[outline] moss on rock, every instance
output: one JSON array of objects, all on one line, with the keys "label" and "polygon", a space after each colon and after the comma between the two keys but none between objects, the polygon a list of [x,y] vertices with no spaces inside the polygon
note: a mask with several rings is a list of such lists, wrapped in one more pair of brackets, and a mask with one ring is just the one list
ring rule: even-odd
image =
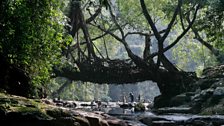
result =
[{"label": "moss on rock", "polygon": [[140,102],[138,103],[134,106],[134,111],[137,112],[141,112],[146,110],[146,108],[144,104]]},{"label": "moss on rock", "polygon": [[[93,113],[89,112],[85,112],[80,110],[74,110],[63,108],[58,107],[56,106],[45,104],[38,99],[30,99],[23,97],[12,95],[11,95],[4,93],[0,93],[0,121],[7,121],[7,125],[12,125],[31,126],[29,125],[36,126],[89,126],[99,126],[103,125],[104,126],[108,126],[108,120],[111,118],[107,118],[98,114]],[[125,126],[125,122],[118,119],[113,119],[116,121],[111,122],[111,125]],[[120,125],[117,124],[117,122],[121,122]]]}]

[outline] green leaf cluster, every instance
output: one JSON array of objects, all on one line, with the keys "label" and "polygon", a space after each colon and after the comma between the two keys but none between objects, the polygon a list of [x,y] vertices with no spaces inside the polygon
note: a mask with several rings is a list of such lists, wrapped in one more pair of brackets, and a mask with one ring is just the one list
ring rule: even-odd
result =
[{"label": "green leaf cluster", "polygon": [[224,43],[223,45],[224,37],[224,33],[223,35],[224,29],[224,1],[222,0],[209,0],[211,1],[206,1],[206,2],[201,10],[201,12],[195,25],[199,31],[203,32],[205,34],[203,34],[206,40],[216,47],[218,49],[224,51]]},{"label": "green leaf cluster", "polygon": [[62,3],[55,0],[18,0],[14,1],[10,0],[4,0],[1,2],[0,15],[0,53],[4,55],[11,64],[13,64],[26,71],[32,79],[32,83],[34,87],[39,87],[46,83],[49,79],[51,69],[54,64],[58,63],[61,53],[61,46],[65,43],[63,39],[65,37],[64,30],[64,26],[66,22],[63,14],[60,9]]}]

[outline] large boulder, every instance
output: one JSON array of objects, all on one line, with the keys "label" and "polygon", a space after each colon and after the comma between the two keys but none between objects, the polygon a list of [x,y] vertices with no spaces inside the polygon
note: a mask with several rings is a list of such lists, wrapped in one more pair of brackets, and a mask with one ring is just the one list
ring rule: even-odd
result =
[{"label": "large boulder", "polygon": [[45,104],[46,100],[30,99],[23,97],[11,95],[3,94],[5,93],[0,93],[0,121],[8,122],[5,124],[1,123],[1,126],[15,125],[28,126],[32,125],[33,126],[88,126],[128,126],[127,122],[124,121],[120,119],[112,117],[104,113],[100,112],[89,112],[81,110],[76,110],[54,105],[55,104]]},{"label": "large boulder", "polygon": [[175,96],[172,98],[171,98],[170,102],[170,106],[178,106],[189,103],[191,100],[191,99],[190,95],[186,95],[186,93],[182,94]]},{"label": "large boulder", "polygon": [[[214,111],[218,111],[217,107],[219,109],[221,104],[222,106],[222,99],[224,99],[224,65],[219,65],[221,66],[210,67],[205,69],[203,72],[202,76],[199,80],[195,82],[190,84],[191,89],[188,90],[192,92],[187,92],[173,96],[169,98],[166,97],[168,96],[162,96],[162,95],[155,98],[155,102],[156,106],[163,107],[172,107],[185,106],[193,108],[190,110],[194,113],[201,113],[199,112],[207,113],[211,112],[212,113],[217,113]],[[221,112],[216,112],[219,113],[223,113]]]},{"label": "large boulder", "polygon": [[203,70],[202,77],[205,78],[224,78],[224,65],[218,65],[220,66],[210,67],[209,67]]},{"label": "large boulder", "polygon": [[223,97],[224,95],[224,87],[216,87],[216,88],[213,93],[213,96],[216,97]]}]

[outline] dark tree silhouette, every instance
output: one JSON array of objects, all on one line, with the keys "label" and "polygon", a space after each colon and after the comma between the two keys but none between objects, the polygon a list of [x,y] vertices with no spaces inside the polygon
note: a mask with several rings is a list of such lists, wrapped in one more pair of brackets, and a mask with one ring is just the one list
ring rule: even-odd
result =
[{"label": "dark tree silhouette", "polygon": [[[112,20],[116,28],[116,30],[120,32],[120,36],[116,35],[111,29],[105,29],[99,25],[94,21],[101,12],[101,6],[96,9],[95,13],[88,19],[84,20],[84,16],[81,7],[80,2],[73,0],[73,4],[70,9],[69,18],[71,19],[69,23],[72,27],[69,33],[77,40],[76,44],[68,47],[68,50],[66,50],[66,56],[71,58],[75,64],[77,68],[70,68],[66,67],[58,69],[59,68],[55,68],[54,71],[57,76],[65,77],[71,80],[75,80],[88,81],[96,83],[115,83],[119,84],[139,82],[141,81],[150,80],[157,82],[159,88],[162,96],[170,97],[185,91],[189,90],[189,84],[197,79],[196,75],[192,73],[188,73],[177,69],[176,66],[171,63],[164,53],[176,45],[179,41],[191,28],[196,18],[196,16],[200,6],[199,4],[195,6],[192,10],[192,14],[187,27],[180,34],[171,44],[165,47],[163,45],[175,22],[178,14],[181,10],[182,4],[182,0],[178,0],[178,3],[174,11],[172,18],[168,24],[166,30],[158,31],[158,30],[149,13],[146,7],[144,0],[140,0],[140,4],[145,18],[150,26],[151,26],[152,32],[144,33],[125,33],[121,25],[117,21],[116,17],[113,12],[113,9],[110,2],[108,5],[108,10],[110,14]],[[88,25],[95,27],[104,32],[104,35],[97,37],[100,38],[106,35],[110,35],[113,37],[123,45],[130,59],[129,60],[104,58],[102,55],[98,56],[96,54],[97,48],[94,44],[92,39],[88,31]],[[134,54],[127,43],[126,38],[130,34],[139,34],[145,36],[145,46],[144,53],[142,58]],[[154,35],[158,42],[158,52],[153,53],[151,54],[149,46],[150,46],[150,37]],[[79,30],[82,30],[84,37],[86,42],[82,43],[78,41],[79,36],[78,33]],[[81,48],[80,45],[86,45],[86,49]],[[77,51],[78,56],[74,56],[74,51]],[[152,59],[157,56],[157,63]]]}]

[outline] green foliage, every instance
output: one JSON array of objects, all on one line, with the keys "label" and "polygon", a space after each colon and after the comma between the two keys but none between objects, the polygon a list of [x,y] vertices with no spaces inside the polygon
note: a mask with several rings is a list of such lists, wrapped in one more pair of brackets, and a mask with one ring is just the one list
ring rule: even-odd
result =
[{"label": "green foliage", "polygon": [[146,110],[144,109],[146,109],[144,104],[140,102],[138,103],[134,106],[134,111],[137,112],[141,112]]},{"label": "green foliage", "polygon": [[[121,0],[117,0],[116,2],[118,7],[117,7],[119,12],[117,16],[119,17],[120,22],[127,23],[130,29],[132,28],[139,31],[150,30],[150,27],[142,13],[139,1],[133,0],[125,1]],[[163,11],[162,12],[163,5],[165,5],[169,4],[169,1],[167,0],[145,0],[146,5],[155,23],[162,17],[166,18],[165,17],[165,15]],[[164,23],[162,22],[161,22],[159,23]]]},{"label": "green foliage", "polygon": [[223,35],[224,29],[224,4],[223,0],[210,0],[212,1],[207,1],[206,3],[201,10],[200,14],[198,17],[198,19],[195,25],[199,31],[201,31],[205,37],[206,40],[216,47],[216,48],[221,50],[224,51],[224,43],[223,45],[224,37],[224,33]]},{"label": "green foliage", "polygon": [[[200,9],[193,27],[196,28],[202,38],[205,42],[208,42],[215,47],[215,49],[222,51],[224,46],[223,43],[223,8],[222,4],[220,0],[204,1],[197,0],[195,1],[183,1],[182,11],[182,15],[184,19],[183,22],[185,25],[188,24],[185,20],[186,12],[187,12],[192,9],[190,8],[192,7],[188,5],[194,5],[198,3],[200,3],[201,7]],[[217,63],[217,58],[219,57],[215,57],[213,53],[212,55],[210,51],[193,37],[196,36],[190,31],[182,40],[179,44],[172,49],[173,55],[176,62],[176,65],[180,68],[189,71],[194,71],[196,70],[198,76],[200,76],[202,69],[206,67],[216,65]],[[180,21],[177,24],[175,31],[176,32],[178,33],[182,31]],[[169,10],[166,9],[165,12],[169,14]]]},{"label": "green foliage", "polygon": [[[87,82],[73,82],[66,87],[65,87],[63,91],[58,94],[59,95],[61,99],[66,100],[71,100],[86,101],[99,100],[106,101],[110,101],[111,99],[108,95],[109,87],[107,84],[101,85],[91,83]],[[57,78],[51,80],[51,83],[48,84],[48,89],[52,91],[49,92],[52,93],[58,90],[66,81],[66,79],[65,78],[61,78],[57,77]],[[54,98],[56,96],[51,96],[51,98]]]},{"label": "green foliage", "polygon": [[173,59],[175,61],[177,66],[181,69],[189,71],[194,71],[196,70],[198,76],[200,76],[200,73],[203,68],[213,65],[215,65],[217,62],[215,58],[208,49],[192,38],[190,39],[189,37],[184,39],[172,49]]},{"label": "green foliage", "polygon": [[4,55],[10,63],[16,65],[21,68],[28,72],[32,80],[34,86],[39,86],[46,83],[49,79],[51,69],[54,64],[58,63],[60,54],[61,56],[61,45],[63,45],[64,27],[65,22],[65,18],[63,14],[60,10],[60,2],[53,0],[30,1],[24,0],[19,0],[13,1],[3,0],[1,3],[0,18],[0,53]]}]

